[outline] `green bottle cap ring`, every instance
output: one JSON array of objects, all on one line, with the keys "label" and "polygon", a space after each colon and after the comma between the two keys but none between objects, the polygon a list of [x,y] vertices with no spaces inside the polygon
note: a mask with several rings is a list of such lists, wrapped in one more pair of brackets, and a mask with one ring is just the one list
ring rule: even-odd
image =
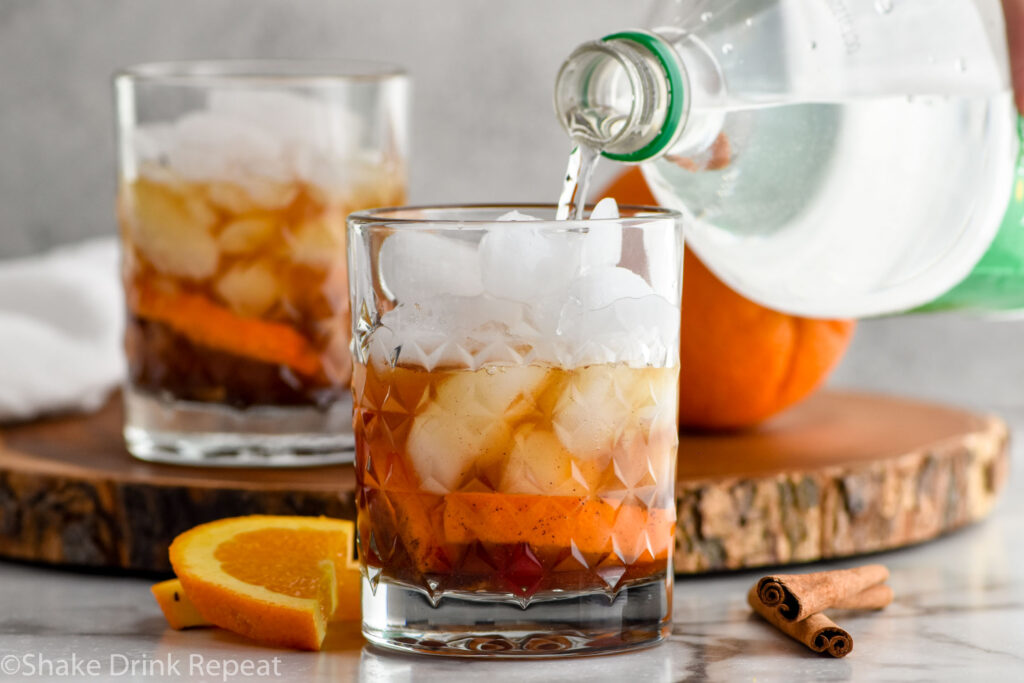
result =
[{"label": "green bottle cap ring", "polygon": [[601,152],[603,156],[616,161],[631,163],[638,163],[652,158],[663,152],[673,140],[677,129],[681,123],[684,111],[684,79],[675,56],[670,48],[656,35],[643,31],[632,30],[611,34],[602,38],[602,42],[619,39],[632,41],[639,44],[655,55],[665,71],[668,83],[668,110],[663,126],[653,140],[639,150],[625,154]]}]

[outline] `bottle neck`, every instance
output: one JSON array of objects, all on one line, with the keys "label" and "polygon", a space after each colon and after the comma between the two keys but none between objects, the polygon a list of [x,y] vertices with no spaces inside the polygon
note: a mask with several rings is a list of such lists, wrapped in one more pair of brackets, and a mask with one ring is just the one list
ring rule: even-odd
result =
[{"label": "bottle neck", "polygon": [[678,137],[686,121],[689,106],[687,74],[674,49],[656,34],[644,31],[626,31],[580,45],[563,64],[556,79],[555,106],[560,123],[575,142],[598,149],[604,157],[626,162],[639,162],[655,158],[666,152]]}]

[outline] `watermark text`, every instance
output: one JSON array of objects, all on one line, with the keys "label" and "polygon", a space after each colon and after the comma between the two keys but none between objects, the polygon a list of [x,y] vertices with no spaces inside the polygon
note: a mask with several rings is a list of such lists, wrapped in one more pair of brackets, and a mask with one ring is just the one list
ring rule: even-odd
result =
[{"label": "watermark text", "polygon": [[259,658],[215,658],[196,653],[169,653],[159,656],[113,653],[103,657],[82,657],[74,653],[66,656],[52,656],[38,652],[0,655],[0,678],[13,677],[29,678],[34,677],[81,679],[93,677],[114,678],[137,678],[178,676],[189,679],[200,678],[211,680],[229,681],[250,678],[272,678],[281,676],[281,657]]}]

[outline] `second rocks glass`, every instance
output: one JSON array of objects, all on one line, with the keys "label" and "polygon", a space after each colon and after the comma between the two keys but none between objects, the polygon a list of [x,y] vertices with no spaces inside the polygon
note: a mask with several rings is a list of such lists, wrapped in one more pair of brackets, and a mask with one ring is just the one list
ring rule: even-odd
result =
[{"label": "second rocks glass", "polygon": [[115,77],[120,171],[118,212],[123,242],[123,276],[127,307],[126,345],[129,373],[125,394],[125,437],[130,452],[138,458],[186,464],[245,465],[306,465],[350,459],[352,442],[348,385],[351,373],[344,218],[354,210],[402,203],[405,193],[407,78],[394,67],[365,63],[256,62],[154,63],[125,70]]}]

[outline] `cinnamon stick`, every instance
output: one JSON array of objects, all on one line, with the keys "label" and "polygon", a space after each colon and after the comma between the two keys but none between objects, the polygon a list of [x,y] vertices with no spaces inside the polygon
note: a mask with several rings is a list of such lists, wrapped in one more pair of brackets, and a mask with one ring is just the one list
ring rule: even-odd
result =
[{"label": "cinnamon stick", "polygon": [[[888,578],[889,573],[886,567],[876,564],[845,570],[837,570],[805,574],[779,575],[763,577],[755,586],[757,602],[778,613],[781,619],[797,623],[840,603],[849,608],[850,601],[867,589],[882,583]],[[868,599],[871,605],[876,605],[886,600],[881,592],[869,594]],[[885,606],[886,602],[876,607],[865,607],[874,610]],[[861,601],[855,600],[853,604],[859,608]]]},{"label": "cinnamon stick", "polygon": [[804,620],[794,621],[785,618],[776,607],[766,605],[758,594],[757,584],[750,589],[748,596],[748,602],[755,612],[782,632],[818,653],[824,653],[837,658],[844,657],[852,651],[853,640],[849,633],[836,625],[833,621],[823,614],[813,614]]},{"label": "cinnamon stick", "polygon": [[839,600],[832,605],[832,609],[857,610],[880,610],[892,603],[894,596],[892,589],[887,585],[879,584],[870,587],[853,596]]}]

